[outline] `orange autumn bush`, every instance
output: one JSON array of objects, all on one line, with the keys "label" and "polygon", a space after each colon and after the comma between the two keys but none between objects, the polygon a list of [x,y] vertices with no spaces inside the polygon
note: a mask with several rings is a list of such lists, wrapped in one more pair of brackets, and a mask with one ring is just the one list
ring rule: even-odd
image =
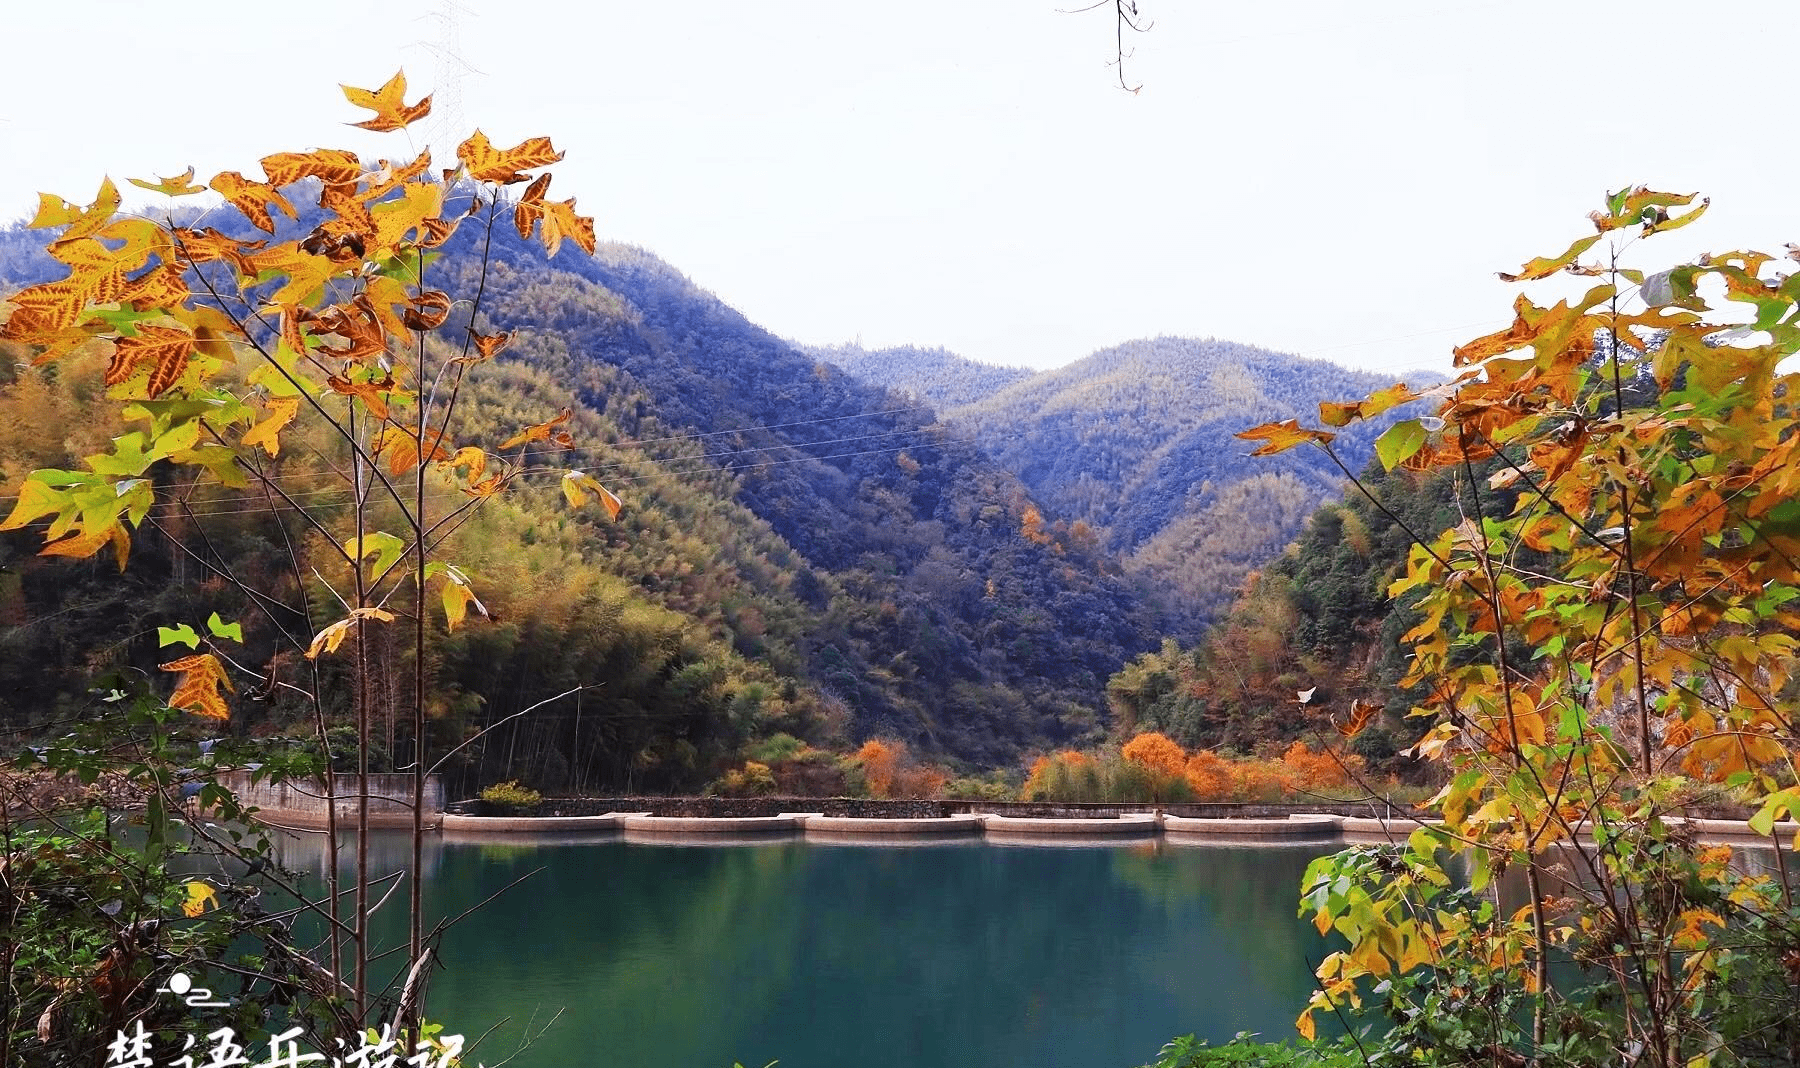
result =
[{"label": "orange autumn bush", "polygon": [[1184,768],[1184,775],[1197,800],[1205,801],[1228,800],[1234,796],[1234,763],[1212,751],[1202,750],[1189,755]]},{"label": "orange autumn bush", "polygon": [[1169,777],[1180,777],[1184,775],[1188,759],[1186,752],[1180,745],[1159,732],[1144,732],[1135,736],[1122,747],[1121,754],[1125,760],[1137,764],[1158,775]]},{"label": "orange autumn bush", "polygon": [[884,798],[891,796],[897,769],[905,750],[904,743],[870,739],[856,753],[852,759],[861,766],[868,792],[871,797]]},{"label": "orange autumn bush", "polygon": [[1289,792],[1311,792],[1340,790],[1353,784],[1353,773],[1360,774],[1363,763],[1362,758],[1354,754],[1335,755],[1329,752],[1312,750],[1302,741],[1296,741],[1282,756],[1281,761],[1286,773],[1286,787]]}]

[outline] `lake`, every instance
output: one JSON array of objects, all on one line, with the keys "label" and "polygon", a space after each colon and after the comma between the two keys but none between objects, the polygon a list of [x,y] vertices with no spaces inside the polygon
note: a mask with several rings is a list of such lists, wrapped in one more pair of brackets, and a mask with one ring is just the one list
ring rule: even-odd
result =
[{"label": "lake", "polygon": [[[517,1050],[523,1024],[537,1030],[562,1010],[554,1025],[509,1064],[518,1068],[759,1068],[775,1059],[784,1068],[903,1065],[907,1068],[1128,1068],[1148,1062],[1168,1038],[1192,1031],[1219,1043],[1244,1030],[1284,1037],[1313,984],[1306,960],[1321,957],[1324,943],[1296,913],[1297,887],[1308,860],[1338,845],[1217,846],[1156,839],[1093,845],[1009,845],[980,840],[865,846],[794,837],[743,844],[647,844],[610,837],[522,840],[498,836],[484,840],[432,839],[426,845],[428,923],[460,913],[529,873],[529,877],[466,919],[445,938],[444,961],[431,986],[430,1016],[472,1039],[508,1016],[471,1059],[492,1065]],[[323,835],[288,838],[283,863],[322,871]],[[381,871],[405,864],[405,834],[376,834],[371,851]],[[405,940],[398,911],[381,931],[388,945]]]}]

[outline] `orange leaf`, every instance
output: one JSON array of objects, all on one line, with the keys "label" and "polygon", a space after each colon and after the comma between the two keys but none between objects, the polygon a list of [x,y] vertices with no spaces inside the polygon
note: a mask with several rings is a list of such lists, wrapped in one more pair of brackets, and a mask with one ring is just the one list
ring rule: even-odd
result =
[{"label": "orange leaf", "polygon": [[589,491],[595,495],[612,520],[616,520],[623,509],[623,501],[592,477],[579,470],[572,470],[564,474],[561,486],[566,499],[572,507],[579,507],[586,503]]},{"label": "orange leaf", "polygon": [[235,170],[216,174],[209,186],[240,211],[258,228],[270,233],[275,232],[270,207],[280,208],[290,219],[298,219],[295,209],[278,190],[268,185],[248,179]]},{"label": "orange leaf", "polygon": [[396,425],[390,425],[379,430],[371,437],[370,450],[373,454],[387,453],[390,474],[397,477],[418,466],[423,461],[436,461],[451,455],[441,446],[442,434],[437,431],[428,431],[429,447],[422,451],[411,429]]},{"label": "orange leaf", "polygon": [[56,334],[74,326],[87,302],[87,289],[71,278],[36,285],[10,295],[5,299],[15,307],[0,331],[0,337],[30,343],[40,336]]},{"label": "orange leaf", "polygon": [[181,674],[177,686],[168,703],[171,708],[180,708],[208,718],[228,719],[228,708],[219,688],[231,693],[234,689],[220,661],[211,654],[196,654],[160,665],[160,670]]},{"label": "orange leaf", "polygon": [[1347,739],[1356,737],[1374,717],[1380,707],[1372,703],[1354,699],[1348,716],[1343,723],[1333,723],[1338,732]]},{"label": "orange leaf", "polygon": [[479,360],[491,359],[508,345],[514,335],[509,331],[491,335],[482,335],[470,329],[470,333],[477,351]]},{"label": "orange leaf", "polygon": [[1335,433],[1301,428],[1294,419],[1278,423],[1267,423],[1241,432],[1234,436],[1241,439],[1263,441],[1263,445],[1252,452],[1252,456],[1268,455],[1283,452],[1307,442],[1315,442],[1323,445],[1335,439]]},{"label": "orange leaf", "polygon": [[363,172],[359,158],[352,152],[346,150],[320,149],[310,153],[283,152],[270,155],[260,161],[269,185],[276,187],[285,186],[307,178],[318,178],[328,184],[343,184],[356,182]]},{"label": "orange leaf", "polygon": [[495,150],[482,131],[478,130],[457,148],[457,156],[466,168],[469,177],[477,181],[491,181],[500,184],[513,184],[527,180],[524,170],[548,165],[563,159],[563,153],[557,152],[547,137],[530,138],[509,149]]},{"label": "orange leaf", "polygon": [[531,183],[515,209],[515,225],[522,238],[530,238],[533,228],[542,223],[542,240],[549,255],[554,257],[564,236],[573,240],[590,255],[595,251],[597,242],[592,218],[575,215],[575,199],[551,203],[544,198],[552,175],[545,173]]},{"label": "orange leaf", "polygon": [[164,263],[132,280],[118,297],[119,303],[131,303],[136,310],[145,311],[155,308],[171,308],[181,305],[190,294],[180,268],[170,263]]},{"label": "orange leaf", "polygon": [[568,431],[556,429],[571,418],[571,410],[565,407],[560,415],[547,422],[530,426],[520,432],[501,444],[500,449],[507,449],[533,441],[548,440],[565,447],[572,447],[573,439]]},{"label": "orange leaf", "polygon": [[395,616],[391,613],[378,608],[366,607],[351,610],[349,615],[318,632],[304,655],[309,660],[316,659],[320,652],[335,652],[352,630],[364,619],[372,619],[384,622],[394,621]]},{"label": "orange leaf", "polygon": [[408,329],[424,332],[436,329],[448,319],[451,307],[451,298],[445,293],[436,289],[418,294],[412,299],[410,307],[401,314],[402,321]]},{"label": "orange leaf", "polygon": [[203,192],[205,187],[191,184],[196,172],[191,165],[182,175],[171,177],[160,177],[157,183],[139,179],[127,179],[130,183],[144,189],[172,196],[182,196]]},{"label": "orange leaf", "polygon": [[376,308],[366,295],[358,295],[347,309],[341,305],[332,307],[317,317],[318,330],[312,331],[316,337],[319,333],[335,334],[347,340],[348,344],[340,346],[321,345],[318,350],[321,354],[349,361],[361,361],[387,352],[386,335]]},{"label": "orange leaf", "polygon": [[267,415],[252,428],[244,433],[241,440],[245,446],[261,446],[271,458],[278,456],[280,450],[279,431],[292,422],[297,413],[300,401],[298,397],[270,399],[266,407]]},{"label": "orange leaf", "polygon": [[82,559],[92,556],[111,541],[111,528],[102,528],[95,530],[87,530],[49,544],[39,551],[39,556],[55,556]]},{"label": "orange leaf", "polygon": [[265,241],[242,241],[224,234],[213,228],[198,230],[176,227],[171,232],[180,259],[190,265],[223,260],[233,263],[241,274],[254,274],[245,257],[265,246]]},{"label": "orange leaf", "polygon": [[356,381],[336,375],[328,376],[327,385],[338,394],[360,397],[370,414],[379,420],[387,420],[389,413],[388,394],[405,391],[396,389],[396,383],[390,373],[380,380],[368,381]]},{"label": "orange leaf", "polygon": [[413,105],[404,104],[406,81],[403,71],[399,71],[378,90],[371,91],[344,85],[340,86],[349,102],[358,107],[374,111],[376,117],[351,125],[378,132],[383,132],[401,129],[429,114],[431,106],[431,95],[426,96]]},{"label": "orange leaf", "polygon": [[184,330],[161,326],[139,327],[136,336],[118,339],[112,360],[104,376],[105,385],[116,386],[126,381],[143,368],[148,367],[148,378],[145,388],[147,398],[153,399],[174,384],[186,368],[195,348],[195,337]]}]

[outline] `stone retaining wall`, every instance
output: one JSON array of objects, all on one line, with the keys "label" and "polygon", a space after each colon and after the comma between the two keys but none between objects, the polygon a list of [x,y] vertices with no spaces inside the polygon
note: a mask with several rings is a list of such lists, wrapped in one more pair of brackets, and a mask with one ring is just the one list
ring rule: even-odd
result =
[{"label": "stone retaining wall", "polygon": [[[295,779],[274,783],[265,780],[253,782],[250,771],[231,771],[218,776],[219,784],[232,791],[243,805],[258,807],[257,819],[272,825],[322,829],[328,825],[325,783],[321,780]],[[409,774],[369,774],[369,826],[374,827],[412,827],[412,809],[413,777]],[[337,817],[340,827],[354,827],[359,813],[358,777],[352,773],[334,776]],[[442,782],[437,776],[427,776],[424,794],[424,827],[438,828],[444,806]]]}]

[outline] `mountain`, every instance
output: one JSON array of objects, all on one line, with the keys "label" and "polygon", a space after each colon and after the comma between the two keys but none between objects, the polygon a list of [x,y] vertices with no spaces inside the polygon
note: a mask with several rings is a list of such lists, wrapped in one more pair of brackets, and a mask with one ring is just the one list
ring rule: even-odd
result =
[{"label": "mountain", "polygon": [[[1420,621],[1411,596],[1396,604],[1386,597],[1390,582],[1404,573],[1413,531],[1428,537],[1459,522],[1477,503],[1464,489],[1459,496],[1457,470],[1386,472],[1374,464],[1360,473],[1361,488],[1351,488],[1310,515],[1295,543],[1251,577],[1241,594],[1198,643],[1185,648],[1174,640],[1132,662],[1108,682],[1116,729],[1160,731],[1189,747],[1248,752],[1315,733],[1331,733],[1330,715],[1361,699],[1382,708],[1381,714],[1350,746],[1378,769],[1404,773],[1417,767],[1399,752],[1417,740],[1421,728],[1406,717],[1418,698],[1399,686],[1409,664],[1400,637]],[[1510,514],[1516,490],[1484,490],[1479,503],[1491,515]],[[1474,468],[1478,485],[1498,464],[1491,460]],[[1297,704],[1297,693],[1313,690],[1309,704]]]},{"label": "mountain", "polygon": [[[1285,419],[1315,420],[1319,401],[1359,397],[1392,382],[1379,376],[1225,340],[1160,337],[1128,342],[1012,384],[978,400],[942,413],[947,423],[967,429],[1000,465],[1016,474],[1049,515],[1092,531],[1102,552],[1118,555],[1149,588],[1166,591],[1172,631],[1191,635],[1227,606],[1249,572],[1275,556],[1298,534],[1307,515],[1340,492],[1345,473],[1320,449],[1297,449],[1271,458],[1251,458],[1252,446],[1234,436],[1251,425]],[[1347,427],[1332,445],[1346,468],[1360,470],[1389,419]]]},{"label": "mountain", "polygon": [[[626,500],[618,523],[566,512],[553,488],[516,491],[458,530],[447,551],[480,579],[499,620],[439,636],[427,683],[436,732],[455,742],[573,684],[598,684],[595,694],[512,723],[467,751],[483,781],[524,770],[543,787],[690,789],[711,778],[745,739],[780,730],[827,742],[884,734],[966,764],[998,766],[1033,748],[1082,742],[1105,727],[1104,681],[1126,659],[1153,646],[1154,625],[1122,570],[1095,545],[1055,543],[1036,532],[1031,491],[969,439],[905,397],[832,369],[758,327],[646,251],[618,245],[552,260],[498,226],[484,271],[480,227],[460,229],[432,268],[435,283],[455,294],[485,287],[480,329],[514,331],[509,349],[470,377],[465,405],[472,426],[501,435],[569,409],[575,455],[528,453],[528,464],[583,467]],[[42,728],[79,711],[94,673],[125,667],[157,680],[156,626],[194,619],[255,617],[208,568],[262,576],[295,604],[322,589],[280,577],[325,567],[302,525],[271,520],[241,495],[206,486],[189,503],[210,544],[191,561],[173,541],[187,519],[142,532],[123,580],[92,562],[38,558],[35,530],[0,534],[0,675],[16,685],[0,699],[0,722]],[[71,361],[34,370],[14,351],[0,369],[0,473],[10,494],[32,467],[69,467],[122,428],[96,399],[100,367]],[[324,439],[284,449],[279,476],[297,483],[329,477],[332,444]],[[303,715],[280,694],[239,714],[233,729],[279,734]],[[404,701],[411,676],[401,649],[376,648],[382,695]],[[0,241],[8,271],[34,273],[42,267],[16,229]],[[250,618],[247,661],[275,663],[274,627]],[[318,522],[336,535],[350,520],[340,500],[314,499]],[[290,568],[284,545],[292,542],[301,566]]]},{"label": "mountain", "polygon": [[859,379],[910,395],[942,411],[976,403],[1008,387],[1031,378],[1034,372],[1027,368],[987,364],[964,357],[943,348],[924,349],[905,345],[868,351],[858,344],[849,343],[830,347],[805,347],[805,351],[819,362],[831,364]]}]

